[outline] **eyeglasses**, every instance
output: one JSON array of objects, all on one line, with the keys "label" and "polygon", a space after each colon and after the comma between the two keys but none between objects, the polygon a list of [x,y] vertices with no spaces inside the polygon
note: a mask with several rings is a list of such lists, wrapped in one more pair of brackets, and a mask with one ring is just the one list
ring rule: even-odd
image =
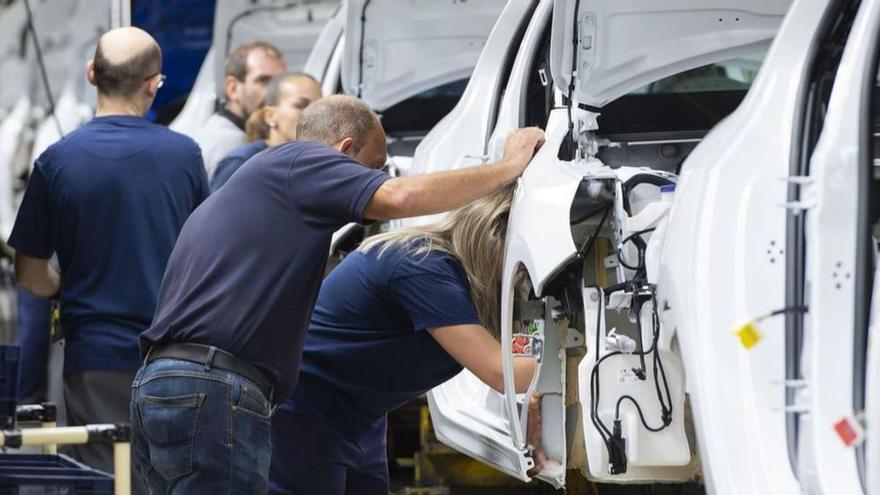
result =
[{"label": "eyeglasses", "polygon": [[167,77],[165,74],[162,74],[158,72],[153,74],[152,74],[144,78],[144,81],[148,81],[154,77],[159,76],[160,76],[160,80],[157,86],[157,89],[162,88]]}]

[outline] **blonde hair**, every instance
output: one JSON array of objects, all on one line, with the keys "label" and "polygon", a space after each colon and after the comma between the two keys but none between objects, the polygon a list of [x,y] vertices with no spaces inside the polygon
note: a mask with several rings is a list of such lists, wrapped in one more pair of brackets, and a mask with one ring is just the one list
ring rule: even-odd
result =
[{"label": "blonde hair", "polygon": [[410,253],[417,255],[437,251],[448,253],[460,262],[468,278],[472,300],[482,323],[496,338],[500,335],[500,296],[501,266],[509,213],[515,184],[510,184],[485,197],[449,214],[441,220],[430,225],[377,235],[366,239],[359,249],[365,253],[377,247],[380,258],[389,247],[401,245],[408,246],[416,241],[420,241]]},{"label": "blonde hair", "polygon": [[260,140],[268,140],[270,129],[264,118],[266,108],[265,104],[251,114],[247,120],[245,126],[245,142],[252,142]]}]

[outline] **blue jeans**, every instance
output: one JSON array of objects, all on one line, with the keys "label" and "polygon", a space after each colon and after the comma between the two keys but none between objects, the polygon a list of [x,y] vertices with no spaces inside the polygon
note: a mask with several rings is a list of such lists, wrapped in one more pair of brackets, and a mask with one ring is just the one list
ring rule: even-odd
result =
[{"label": "blue jeans", "polygon": [[134,464],[148,482],[152,493],[262,494],[266,493],[271,456],[270,421],[272,410],[269,400],[256,384],[235,373],[190,362],[170,359],[160,359],[141,367],[132,385],[131,422]]}]

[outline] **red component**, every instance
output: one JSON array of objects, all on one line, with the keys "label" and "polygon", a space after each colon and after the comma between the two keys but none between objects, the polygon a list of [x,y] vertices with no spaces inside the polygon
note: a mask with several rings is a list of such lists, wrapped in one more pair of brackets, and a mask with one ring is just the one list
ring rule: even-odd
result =
[{"label": "red component", "polygon": [[840,420],[833,425],[836,432],[842,441],[846,446],[851,447],[863,441],[864,435],[862,428],[851,418],[847,417]]},{"label": "red component", "polygon": [[512,341],[512,350],[513,354],[528,354],[531,342],[529,338],[524,336],[515,336]]}]

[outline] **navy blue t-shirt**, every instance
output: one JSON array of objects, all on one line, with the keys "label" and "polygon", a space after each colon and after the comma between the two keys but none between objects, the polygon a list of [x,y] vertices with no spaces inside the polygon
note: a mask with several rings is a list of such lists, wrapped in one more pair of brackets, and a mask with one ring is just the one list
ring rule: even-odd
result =
[{"label": "navy blue t-shirt", "polygon": [[114,115],[94,118],[47,149],[36,161],[8,244],[19,252],[34,258],[47,259],[56,252],[61,270],[61,322],[65,337],[65,371],[94,370],[134,371],[139,365],[138,336],[151,322],[165,266],[179,232],[188,216],[209,192],[200,150],[191,139],[139,117]]},{"label": "navy blue t-shirt", "polygon": [[427,328],[466,324],[479,324],[480,320],[471,298],[466,274],[455,257],[439,251],[420,253],[406,246],[393,245],[380,255],[376,247],[365,253],[357,251],[346,257],[324,281],[310,325],[303,355],[299,384],[292,399],[282,407],[289,410],[316,411],[329,419],[340,431],[355,437],[367,431],[387,413],[451,378],[462,369],[459,363],[447,353],[429,333]]},{"label": "navy blue t-shirt", "polygon": [[217,191],[221,186],[225,184],[235,171],[236,171],[249,159],[259,152],[267,148],[269,144],[264,140],[258,140],[237,146],[218,163],[210,182],[211,193]]},{"label": "navy blue t-shirt", "polygon": [[259,367],[273,384],[277,401],[289,398],[296,383],[303,342],[322,278],[333,232],[348,223],[360,221],[365,207],[381,184],[391,177],[380,171],[371,169],[327,146],[316,142],[292,142],[265,150],[246,162],[223,187],[209,197],[193,214],[185,225],[168,263],[153,324],[142,336],[141,349],[144,354],[155,343],[188,342],[216,346]]}]

